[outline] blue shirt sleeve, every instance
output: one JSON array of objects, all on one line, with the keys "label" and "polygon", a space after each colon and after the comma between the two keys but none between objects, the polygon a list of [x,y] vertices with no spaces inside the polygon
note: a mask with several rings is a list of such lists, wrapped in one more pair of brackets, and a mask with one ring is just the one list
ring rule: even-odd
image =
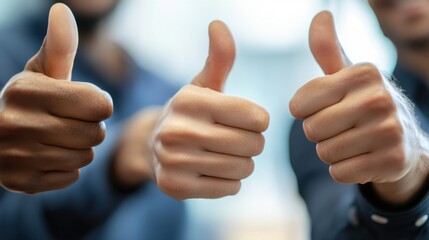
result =
[{"label": "blue shirt sleeve", "polygon": [[383,210],[373,205],[371,196],[366,193],[364,185],[348,185],[336,183],[331,177],[329,173],[329,166],[325,164],[318,158],[315,144],[308,141],[306,138],[302,128],[302,121],[296,120],[293,125],[290,134],[290,161],[297,178],[299,192],[306,203],[310,217],[311,225],[311,235],[313,240],[348,239],[429,239],[427,219],[427,215],[429,212],[429,205],[428,194],[415,206],[400,212]]}]

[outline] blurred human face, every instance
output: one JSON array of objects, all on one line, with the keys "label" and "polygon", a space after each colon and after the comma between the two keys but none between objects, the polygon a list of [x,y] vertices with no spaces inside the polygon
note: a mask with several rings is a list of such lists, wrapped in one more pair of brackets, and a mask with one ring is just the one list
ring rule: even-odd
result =
[{"label": "blurred human face", "polygon": [[120,0],[53,0],[56,2],[60,2],[64,3],[70,7],[74,14],[79,28],[79,31],[82,32],[90,33],[94,32],[98,25],[98,23],[108,16],[115,8]]},{"label": "blurred human face", "polygon": [[429,45],[429,0],[368,0],[378,19],[381,27],[385,35],[392,40],[393,43],[397,46],[405,45],[410,46],[424,43]]},{"label": "blurred human face", "polygon": [[114,7],[118,1],[119,0],[61,0],[58,2],[62,2],[66,4],[76,13],[80,15],[88,16],[94,16],[105,15],[106,12],[110,12],[113,7],[114,9]]}]

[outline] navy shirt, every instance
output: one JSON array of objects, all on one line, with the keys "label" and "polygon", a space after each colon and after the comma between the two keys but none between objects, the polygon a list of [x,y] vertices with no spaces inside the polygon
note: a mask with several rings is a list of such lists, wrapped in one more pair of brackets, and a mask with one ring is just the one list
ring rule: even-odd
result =
[{"label": "navy shirt", "polygon": [[[290,159],[292,167],[297,177],[299,191],[307,205],[312,227],[312,239],[328,240],[333,239],[382,239],[397,240],[418,239],[429,239],[428,227],[429,203],[428,193],[422,197],[418,203],[401,210],[392,210],[378,203],[376,198],[371,193],[370,185],[348,185],[336,183],[329,174],[329,167],[320,160],[316,152],[316,144],[309,142],[306,138],[302,126],[302,121],[296,120],[293,124],[290,134]],[[398,85],[403,89],[405,94],[416,105],[416,115],[421,127],[425,132],[429,132],[429,89],[423,80],[400,66],[397,66],[394,72]]]},{"label": "navy shirt", "polygon": [[[122,127],[133,114],[147,107],[163,105],[175,94],[178,88],[162,80],[139,67],[129,58],[131,72],[121,85],[109,84],[101,72],[95,70],[78,50],[73,72],[73,81],[90,82],[109,92],[113,99],[115,111],[111,118],[106,121],[107,133],[105,141],[95,148],[95,159],[90,165],[82,170],[81,178],[74,184],[67,189],[30,196],[13,193],[0,189],[0,239],[155,239],[170,240],[179,239],[185,220],[185,210],[183,204],[172,199],[161,193],[154,184],[149,183],[132,193],[119,192],[112,184],[109,174],[109,164],[121,134]],[[36,18],[30,18],[0,31],[0,87],[4,86],[12,76],[22,71],[27,61],[39,50],[46,32],[48,13],[45,12]]]}]

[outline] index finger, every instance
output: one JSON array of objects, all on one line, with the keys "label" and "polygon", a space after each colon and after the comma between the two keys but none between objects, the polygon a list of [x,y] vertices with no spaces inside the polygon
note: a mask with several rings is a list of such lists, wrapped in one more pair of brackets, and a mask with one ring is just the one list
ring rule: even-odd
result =
[{"label": "index finger", "polygon": [[262,107],[248,100],[239,97],[229,96],[219,93],[218,92],[219,96],[213,96],[217,98],[217,99],[211,107],[213,111],[211,111],[213,120],[217,123],[228,126],[242,129],[259,133],[267,130],[269,123],[270,116],[268,112]]},{"label": "index finger", "polygon": [[16,81],[13,87],[17,94],[10,94],[15,97],[14,101],[27,106],[34,106],[44,109],[52,115],[60,117],[86,121],[101,121],[107,119],[113,113],[113,105],[110,95],[93,84],[81,82],[58,81],[39,73],[26,72],[20,76],[24,81]]}]

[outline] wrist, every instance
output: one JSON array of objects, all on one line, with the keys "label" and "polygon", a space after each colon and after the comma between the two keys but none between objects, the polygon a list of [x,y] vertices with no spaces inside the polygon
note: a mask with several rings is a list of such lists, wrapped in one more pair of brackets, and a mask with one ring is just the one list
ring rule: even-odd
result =
[{"label": "wrist", "polygon": [[400,179],[398,181],[386,183],[371,183],[375,196],[381,201],[390,206],[394,208],[402,208],[407,206],[414,205],[421,200],[428,190],[428,179],[429,173],[427,165],[429,160],[429,156],[423,151],[418,155],[413,167]]}]

